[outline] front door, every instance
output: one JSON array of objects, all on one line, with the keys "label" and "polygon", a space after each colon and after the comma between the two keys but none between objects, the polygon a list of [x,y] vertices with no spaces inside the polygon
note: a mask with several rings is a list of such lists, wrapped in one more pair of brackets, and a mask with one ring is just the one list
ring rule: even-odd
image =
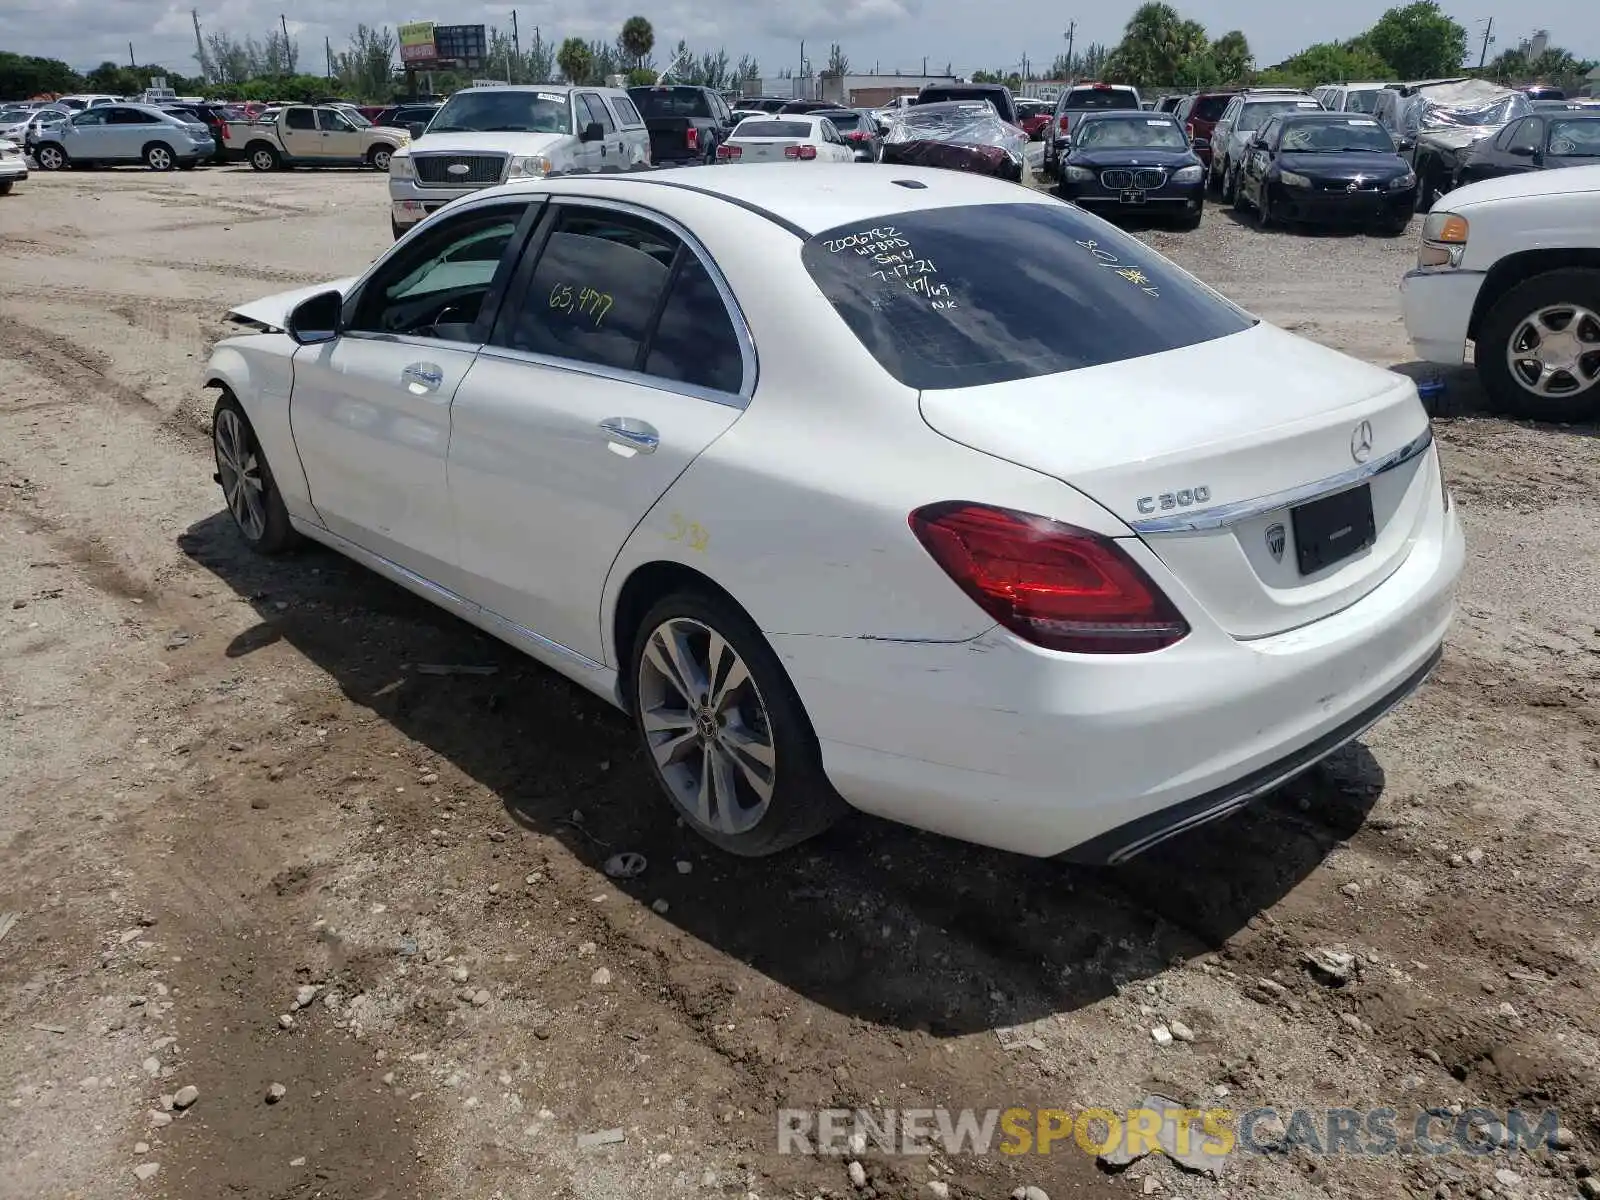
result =
[{"label": "front door", "polygon": [[317,513],[332,532],[455,591],[457,553],[445,482],[453,398],[472,363],[514,262],[530,203],[520,201],[472,208],[454,214],[385,259],[346,301],[343,332],[332,342],[301,347],[296,353],[290,421]]},{"label": "front door", "polygon": [[609,166],[625,166],[626,162],[621,145],[617,126],[601,97],[594,93],[580,93],[577,97],[581,128],[592,122],[599,124],[603,134],[599,141],[587,144],[593,160],[585,164],[592,168],[603,168]]},{"label": "front door", "polygon": [[[499,616],[599,662],[607,657],[598,612],[608,572],[634,529],[689,464],[738,418],[754,381],[754,361],[744,335],[713,280],[713,269],[663,218],[635,209],[576,200],[552,202],[546,239],[535,263],[524,265],[492,336],[457,394],[450,457],[450,485],[469,597]],[[710,514],[681,514],[679,537],[691,551],[700,547]]]},{"label": "front door", "polygon": [[352,161],[360,161],[362,157],[361,133],[343,114],[332,108],[323,108],[315,110],[320,137],[319,155],[324,158]]},{"label": "front door", "polygon": [[114,143],[114,135],[107,122],[108,108],[102,107],[91,110],[85,110],[75,115],[70,122],[71,134],[62,140],[69,157],[80,160],[106,160],[116,157],[112,147]]}]

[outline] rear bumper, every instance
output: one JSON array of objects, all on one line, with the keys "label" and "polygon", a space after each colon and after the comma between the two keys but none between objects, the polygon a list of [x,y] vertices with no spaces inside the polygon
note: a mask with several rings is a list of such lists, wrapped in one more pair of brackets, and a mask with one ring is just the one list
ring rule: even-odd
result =
[{"label": "rear bumper", "polygon": [[[828,776],[843,797],[864,811],[969,841],[1042,858],[1064,854],[1117,862],[1161,839],[1236,808],[1319,760],[1355,736],[1416,687],[1436,660],[1451,619],[1465,550],[1455,508],[1435,507],[1402,566],[1356,603],[1311,625],[1246,642],[1199,623],[1187,639],[1158,653],[1122,656],[1067,655],[1040,650],[997,629],[962,644],[770,635],[813,721]],[[1161,579],[1161,564],[1138,540],[1125,543]]]},{"label": "rear bumper", "polygon": [[1401,285],[1402,306],[1407,333],[1420,360],[1458,367],[1464,360],[1472,313],[1485,277],[1483,272],[1457,270],[1413,270],[1404,276]]}]

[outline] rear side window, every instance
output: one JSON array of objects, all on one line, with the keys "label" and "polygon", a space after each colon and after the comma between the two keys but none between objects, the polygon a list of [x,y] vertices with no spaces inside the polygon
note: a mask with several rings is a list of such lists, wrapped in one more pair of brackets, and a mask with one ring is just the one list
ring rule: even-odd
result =
[{"label": "rear side window", "polygon": [[785,138],[808,139],[812,133],[812,127],[809,122],[771,121],[748,119],[735,128],[735,136],[739,138]]},{"label": "rear side window", "polygon": [[622,125],[635,126],[643,124],[643,120],[638,110],[629,99],[614,96],[609,98],[611,105]]},{"label": "rear side window", "polygon": [[647,374],[732,394],[739,392],[744,372],[739,337],[720,293],[699,257],[686,251],[681,260],[650,344],[644,367]]},{"label": "rear side window", "polygon": [[1114,88],[1096,89],[1085,88],[1069,91],[1064,98],[1061,106],[1063,110],[1107,109],[1136,109],[1140,107],[1133,90],[1124,88]]},{"label": "rear side window", "polygon": [[1201,120],[1215,122],[1222,114],[1229,104],[1231,97],[1225,96],[1209,96],[1197,99],[1194,103],[1190,116]]},{"label": "rear side window", "polygon": [[826,230],[807,241],[801,257],[816,284],[860,341],[894,379],[913,389],[963,388],[1071,371],[1194,345],[1249,329],[1253,319],[1138,241],[1067,205],[1023,203],[939,208],[892,215]]},{"label": "rear side window", "polygon": [[626,370],[638,370],[638,358],[666,283],[680,241],[651,222],[625,214],[573,206],[562,210],[539,259],[527,293],[512,322],[506,344],[514,349]]},{"label": "rear side window", "polygon": [[315,115],[314,110],[307,108],[293,108],[287,111],[286,124],[289,129],[310,130],[315,128]]}]

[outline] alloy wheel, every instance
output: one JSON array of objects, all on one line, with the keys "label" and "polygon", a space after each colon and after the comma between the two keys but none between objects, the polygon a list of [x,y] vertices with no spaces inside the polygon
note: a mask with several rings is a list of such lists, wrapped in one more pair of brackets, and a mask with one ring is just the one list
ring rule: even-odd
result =
[{"label": "alloy wheel", "polygon": [[744,660],[723,636],[703,622],[686,617],[669,617],[650,632],[640,661],[636,695],[644,735],[661,776],[679,805],[706,829],[730,836],[754,829],[768,811],[776,782],[776,747],[766,704]]},{"label": "alloy wheel", "polygon": [[1507,343],[1506,358],[1512,377],[1526,390],[1541,397],[1564,399],[1586,392],[1600,381],[1600,315],[1577,304],[1556,304],[1539,308],[1516,325]]},{"label": "alloy wheel", "polygon": [[254,169],[260,171],[267,171],[273,169],[274,161],[272,154],[265,150],[258,150],[252,156],[251,164]]},{"label": "alloy wheel", "polygon": [[390,167],[390,152],[383,150],[378,150],[373,153],[372,160],[372,165],[374,169],[380,172],[387,173]]},{"label": "alloy wheel", "polygon": [[164,171],[170,169],[173,164],[171,152],[160,146],[151,148],[147,155],[147,162],[151,169],[158,171]]},{"label": "alloy wheel", "polygon": [[38,152],[37,161],[42,169],[52,171],[61,169],[65,162],[65,156],[60,150],[52,146],[44,148]]},{"label": "alloy wheel", "polygon": [[264,492],[265,488],[261,459],[255,448],[253,436],[236,412],[225,408],[216,415],[214,438],[219,479],[231,514],[247,539],[252,542],[260,541],[266,532],[267,518]]}]

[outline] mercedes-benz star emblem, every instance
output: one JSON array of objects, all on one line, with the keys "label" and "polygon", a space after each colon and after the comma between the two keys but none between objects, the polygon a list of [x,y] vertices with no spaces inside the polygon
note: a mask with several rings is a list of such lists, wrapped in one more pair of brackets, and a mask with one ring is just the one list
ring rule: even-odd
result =
[{"label": "mercedes-benz star emblem", "polygon": [[1281,561],[1284,553],[1286,542],[1286,533],[1285,526],[1281,523],[1274,523],[1265,530],[1266,544],[1275,561]]},{"label": "mercedes-benz star emblem", "polygon": [[1370,421],[1364,420],[1355,427],[1350,440],[1350,448],[1353,459],[1358,463],[1364,463],[1370,455],[1373,447],[1373,431]]}]

